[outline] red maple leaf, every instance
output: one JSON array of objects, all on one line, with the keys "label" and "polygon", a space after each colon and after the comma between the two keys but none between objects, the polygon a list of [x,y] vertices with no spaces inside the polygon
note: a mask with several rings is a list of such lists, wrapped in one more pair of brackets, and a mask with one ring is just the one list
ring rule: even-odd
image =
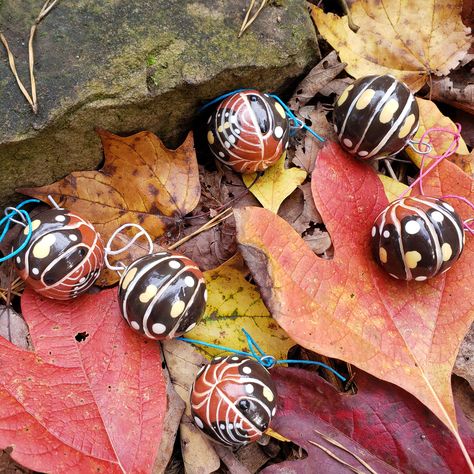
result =
[{"label": "red maple leaf", "polygon": [[161,355],[158,346],[132,333],[120,315],[116,299],[117,289],[109,289],[93,295],[85,295],[73,301],[59,302],[42,298],[29,289],[22,296],[22,310],[29,327],[35,351],[29,352],[18,348],[0,337],[0,448],[13,447],[12,457],[24,466],[38,471],[59,473],[74,472],[130,472],[151,472],[161,439],[167,403],[166,386],[161,367]]}]

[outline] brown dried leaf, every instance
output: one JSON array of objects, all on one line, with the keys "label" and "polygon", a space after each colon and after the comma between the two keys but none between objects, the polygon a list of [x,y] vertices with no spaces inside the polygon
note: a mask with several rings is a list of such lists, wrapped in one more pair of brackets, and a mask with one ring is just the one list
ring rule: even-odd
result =
[{"label": "brown dried leaf", "polygon": [[28,326],[23,318],[15,311],[10,307],[1,305],[0,308],[0,336],[6,339],[16,346],[28,350],[32,350],[30,342]]},{"label": "brown dried leaf", "polygon": [[326,86],[343,70],[346,65],[347,64],[339,62],[336,51],[332,51],[316,65],[302,81],[298,85],[292,97],[288,102],[288,106],[296,112],[302,107],[306,105],[318,92]]},{"label": "brown dried leaf", "polygon": [[454,367],[453,372],[460,377],[466,379],[474,391],[474,325],[471,325],[469,332],[466,335],[460,347]]}]

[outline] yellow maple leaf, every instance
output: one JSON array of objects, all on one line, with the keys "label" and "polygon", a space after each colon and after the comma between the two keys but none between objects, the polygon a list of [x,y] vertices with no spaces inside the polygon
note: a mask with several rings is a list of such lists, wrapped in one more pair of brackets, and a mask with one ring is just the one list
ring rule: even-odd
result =
[{"label": "yellow maple leaf", "polygon": [[426,82],[430,74],[447,75],[465,56],[470,46],[470,29],[463,24],[461,18],[462,0],[454,0],[447,2],[436,0],[355,0],[350,7],[351,18],[359,28],[356,34],[348,27],[348,16],[340,17],[331,13],[326,14],[319,8],[312,6],[312,16],[321,35],[338,51],[341,61],[347,63],[346,72],[357,78],[372,74],[391,74],[408,84],[413,91],[419,90]]},{"label": "yellow maple leaf", "polygon": [[[426,131],[431,128],[443,128],[454,131],[457,131],[456,125],[447,117],[443,115],[436,105],[431,101],[423,99],[417,98],[420,114],[420,123],[419,128],[413,140],[419,140]],[[467,146],[461,137],[456,153],[448,158],[456,164],[468,174],[474,173],[473,154],[470,155]],[[429,154],[433,156],[440,156],[447,151],[453,140],[453,135],[449,133],[445,133],[438,131],[433,131],[428,134],[430,143],[433,149]],[[406,150],[411,159],[419,166],[421,162],[421,157],[413,150],[408,146]]]},{"label": "yellow maple leaf", "polygon": [[264,175],[260,177],[255,181],[257,174],[244,175],[243,180],[245,184],[262,205],[263,207],[276,213],[282,203],[306,178],[307,174],[304,170],[297,168],[285,168],[286,151],[273,166],[265,171]]},{"label": "yellow maple leaf", "polygon": [[[271,355],[278,359],[286,359],[289,348],[295,344],[278,325],[267,310],[256,287],[245,279],[249,272],[245,265],[241,256],[237,254],[217,268],[204,272],[209,296],[204,317],[196,327],[184,336],[189,338],[220,345],[247,352],[249,350],[246,338],[241,329],[246,329],[266,354]],[[196,346],[203,355],[211,359],[224,351],[197,345]]]}]

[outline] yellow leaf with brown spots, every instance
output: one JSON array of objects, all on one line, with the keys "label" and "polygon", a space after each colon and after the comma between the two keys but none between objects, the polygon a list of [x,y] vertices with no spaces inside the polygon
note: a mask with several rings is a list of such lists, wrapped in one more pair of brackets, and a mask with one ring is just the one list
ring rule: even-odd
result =
[{"label": "yellow leaf with brown spots", "polygon": [[403,81],[414,91],[419,90],[426,82],[431,74],[440,76],[448,74],[451,69],[455,68],[468,52],[471,43],[470,36],[470,28],[466,27],[461,20],[462,0],[354,0],[349,7],[352,20],[359,28],[357,34],[348,27],[348,16],[340,17],[331,13],[325,14],[322,9],[312,6],[312,16],[321,35],[338,51],[341,61],[347,63],[346,71],[356,78],[372,74],[391,74]]},{"label": "yellow leaf with brown spots", "polygon": [[[199,174],[192,133],[188,135],[185,141],[175,150],[168,150],[159,138],[151,132],[141,132],[128,137],[121,137],[100,129],[99,134],[103,144],[105,156],[105,164],[100,170],[74,172],[54,184],[36,188],[24,188],[17,191],[49,203],[48,194],[61,206],[77,213],[91,222],[106,242],[114,231],[120,226],[126,223],[137,223],[144,227],[153,239],[163,235],[165,231],[179,224],[183,216],[192,211],[197,205],[200,195]],[[98,281],[107,286],[116,282],[118,278],[114,272],[106,271]]]},{"label": "yellow leaf with brown spots", "polygon": [[267,169],[263,175],[256,180],[257,174],[243,175],[243,180],[245,184],[262,205],[265,208],[277,213],[282,203],[306,178],[307,172],[298,168],[285,168],[286,151],[275,164],[271,168]]},{"label": "yellow leaf with brown spots", "polygon": [[[249,351],[246,338],[241,329],[246,329],[266,354],[271,355],[279,359],[285,359],[289,349],[295,344],[278,325],[267,310],[256,287],[246,279],[250,274],[241,256],[237,254],[217,268],[204,272],[207,285],[208,295],[207,305],[204,317],[196,327],[185,335],[186,337],[224,346],[243,351]],[[197,345],[201,353],[210,359],[224,351]]]},{"label": "yellow leaf with brown spots", "polygon": [[[428,100],[417,98],[420,114],[420,123],[419,128],[412,140],[420,140],[425,131],[432,128],[443,128],[453,131],[457,131],[456,125],[447,117],[443,115],[436,105],[436,104]],[[470,154],[464,141],[461,137],[457,151],[447,159],[453,162],[471,176],[474,172],[474,156]],[[433,131],[428,134],[429,141],[433,148],[429,155],[436,156],[440,156],[447,151],[453,140],[453,134],[437,131]],[[419,165],[422,162],[420,156],[408,146],[406,149],[408,155]]]}]

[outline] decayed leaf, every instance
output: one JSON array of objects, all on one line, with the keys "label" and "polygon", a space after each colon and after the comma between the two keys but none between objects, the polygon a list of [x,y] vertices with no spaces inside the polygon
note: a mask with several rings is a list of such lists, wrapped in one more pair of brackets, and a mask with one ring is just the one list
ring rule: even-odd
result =
[{"label": "decayed leaf", "polygon": [[166,388],[162,373],[160,351],[157,346],[133,333],[120,315],[114,289],[64,302],[43,299],[31,290],[25,290],[22,299],[22,310],[29,327],[35,352],[25,351],[0,338],[0,449],[13,445],[12,458],[35,471],[58,473],[73,472],[92,472],[123,473],[146,472],[152,469],[162,435],[163,420],[166,409]]},{"label": "decayed leaf", "polygon": [[472,325],[469,331],[466,335],[460,347],[456,360],[453,371],[455,374],[466,379],[474,390],[474,325]]},{"label": "decayed leaf", "polygon": [[[120,225],[127,223],[137,223],[143,226],[153,239],[161,235],[169,228],[180,222],[183,216],[193,210],[199,201],[200,189],[197,161],[195,153],[192,133],[190,133],[182,145],[175,150],[168,150],[163,144],[160,139],[150,132],[141,132],[129,137],[120,137],[101,129],[99,133],[104,147],[105,159],[104,167],[98,171],[82,171],[72,173],[65,178],[51,185],[37,188],[23,188],[18,192],[49,202],[48,195],[52,196],[61,206],[74,211],[92,222],[105,242]],[[117,280],[116,276],[114,281],[107,281],[108,285]]]},{"label": "decayed leaf", "polygon": [[[450,77],[443,77],[445,78],[434,80],[431,89],[432,99],[439,101],[444,102],[471,114],[474,114],[474,84],[468,82],[462,85],[455,84]],[[472,80],[472,70],[471,68],[467,81]]]},{"label": "decayed leaf", "polygon": [[23,318],[15,311],[10,307],[0,305],[0,336],[9,341],[16,346],[25,349],[29,349],[29,329]]},{"label": "decayed leaf", "polygon": [[[308,458],[294,462],[288,461],[264,469],[264,474],[288,473],[303,474],[314,472],[314,466],[320,473],[341,472],[351,472],[342,462],[346,463],[365,473],[369,471],[356,456],[379,474],[411,473],[424,474],[444,474],[469,472],[467,464],[452,434],[416,399],[394,385],[376,379],[361,371],[357,371],[355,380],[358,390],[356,395],[339,393],[327,382],[316,374],[299,369],[278,368],[271,371],[276,384],[278,395],[278,407],[276,416],[272,419],[272,427],[308,451]],[[460,430],[469,453],[474,454],[474,437],[462,412],[458,409]],[[333,457],[312,442],[318,444],[337,456]],[[331,439],[345,448],[340,448],[326,439]]]},{"label": "decayed leaf", "polygon": [[[419,129],[412,140],[419,140],[426,131],[431,128],[444,128],[456,132],[457,130],[456,126],[448,117],[444,116],[435,104],[428,100],[417,98],[420,112],[420,122]],[[430,155],[436,155],[440,156],[447,151],[454,138],[452,134],[438,131],[433,131],[428,134],[430,144],[432,145],[433,149]],[[474,165],[472,155],[471,156],[464,141],[461,137],[457,152],[448,158],[455,163],[467,173],[472,174],[474,171]],[[410,147],[406,147],[406,152],[412,158],[419,160],[419,155],[414,152]]]},{"label": "decayed leaf", "polygon": [[466,54],[470,45],[470,29],[464,26],[461,19],[462,0],[454,0],[447,2],[436,0],[420,0],[416,2],[409,0],[355,0],[350,7],[352,20],[360,27],[356,34],[349,28],[347,16],[341,17],[331,13],[326,14],[319,8],[312,5],[312,16],[320,33],[338,52],[341,60],[347,64],[346,71],[356,78],[372,74],[391,74],[408,84],[413,91],[420,89],[426,82],[430,74],[445,75],[459,63]]},{"label": "decayed leaf", "polygon": [[294,94],[288,103],[289,107],[297,112],[300,108],[304,106],[322,89],[326,86],[343,70],[346,65],[338,61],[336,52],[332,51],[316,65],[298,85],[295,90]]},{"label": "decayed leaf", "polygon": [[263,175],[257,179],[257,174],[244,175],[243,180],[245,184],[262,205],[263,207],[276,213],[284,200],[305,180],[307,175],[306,171],[296,168],[285,168],[286,154],[284,152],[276,164],[265,171]]},{"label": "decayed leaf", "polygon": [[[265,209],[251,208],[235,211],[240,248],[253,275],[260,287],[262,295],[274,318],[297,343],[318,353],[344,360],[382,379],[396,384],[413,394],[436,414],[457,436],[455,415],[450,384],[450,377],[458,348],[474,317],[471,282],[474,275],[474,242],[468,237],[462,257],[447,273],[425,282],[405,282],[392,279],[375,263],[370,250],[370,230],[377,215],[388,203],[381,182],[371,168],[349,156],[335,143],[329,143],[319,155],[312,181],[314,199],[331,236],[335,249],[334,260],[328,261],[317,258],[287,223]],[[445,161],[425,181],[425,193],[435,195],[453,193],[474,200],[474,182],[453,163]],[[470,207],[458,202],[456,206],[461,216],[471,215]]]},{"label": "decayed leaf", "polygon": [[[286,358],[288,351],[294,344],[272,318],[265,306],[255,285],[248,282],[246,278],[249,274],[241,256],[238,254],[217,268],[204,273],[206,280],[208,292],[208,299],[204,317],[196,327],[185,335],[187,337],[243,351],[249,350],[246,338],[241,329],[246,329],[257,342],[264,352],[279,359]],[[197,346],[198,350],[210,359],[223,351],[202,346]]]}]

